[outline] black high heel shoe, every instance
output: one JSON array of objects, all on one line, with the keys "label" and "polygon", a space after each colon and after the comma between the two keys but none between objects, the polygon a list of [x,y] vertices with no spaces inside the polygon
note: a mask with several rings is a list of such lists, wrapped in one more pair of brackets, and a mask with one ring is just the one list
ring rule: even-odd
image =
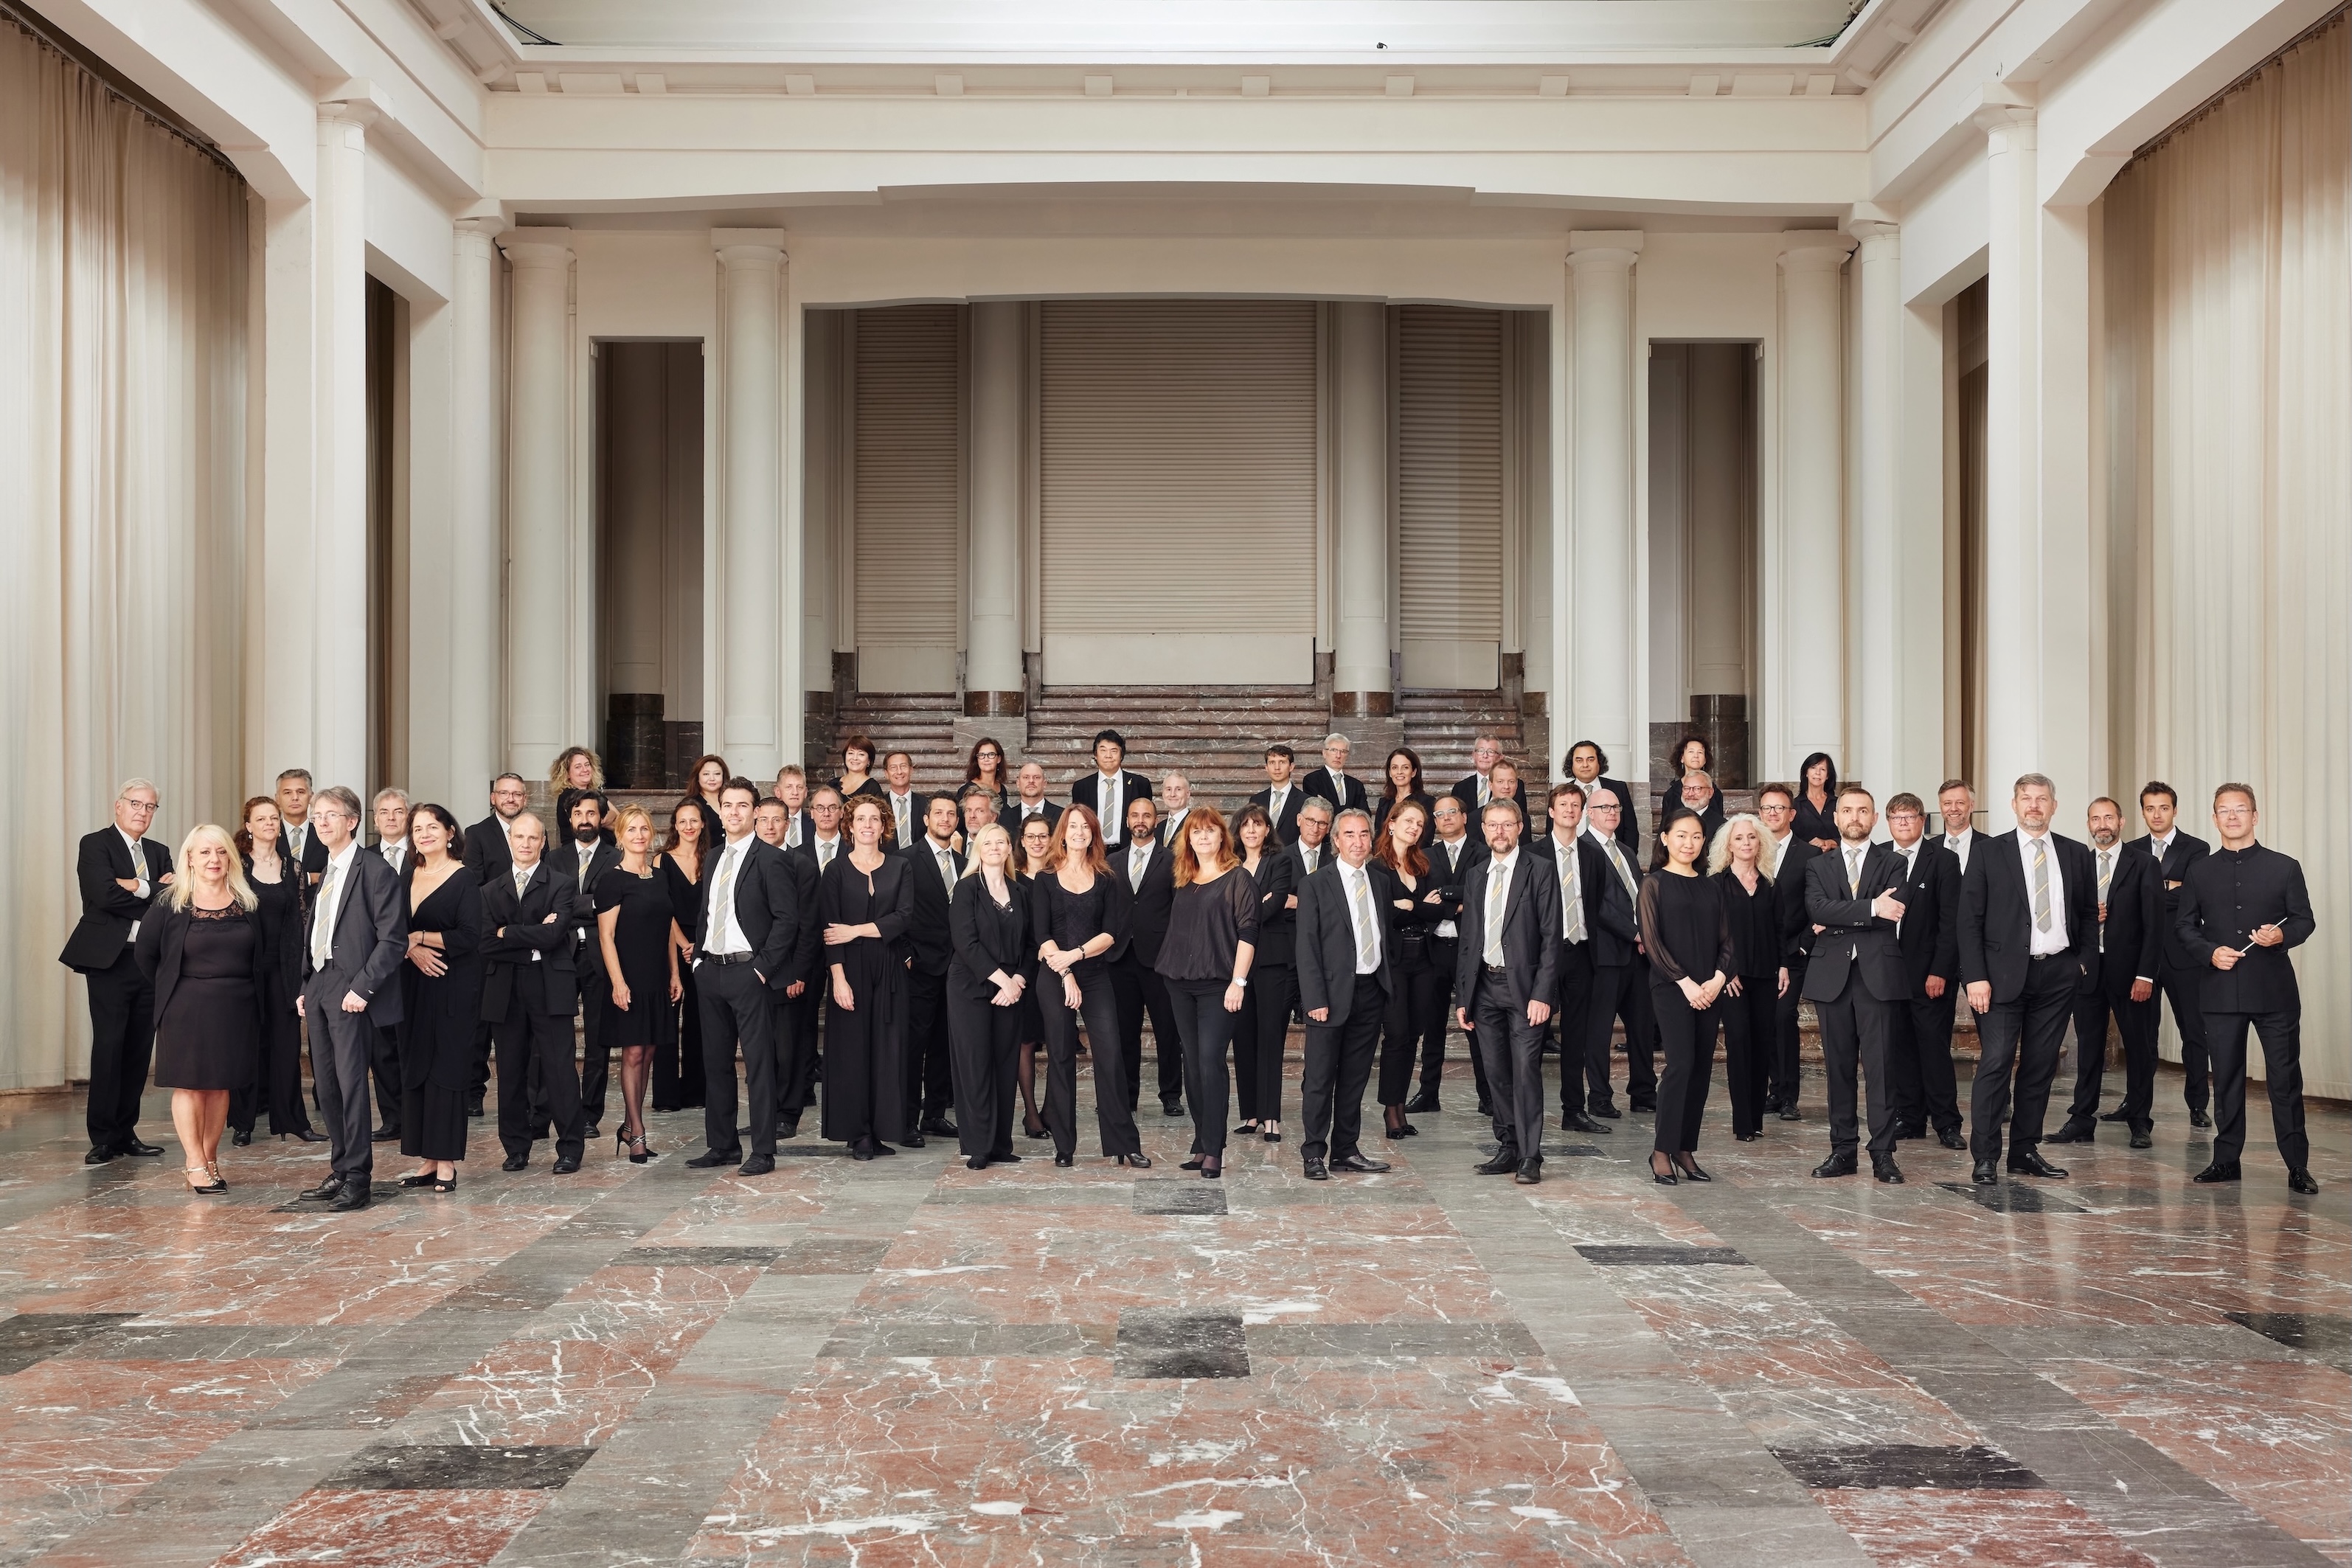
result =
[{"label": "black high heel shoe", "polygon": [[1050,1136],[1050,1130],[1041,1122],[1033,1127],[1024,1120],[1023,1130],[1024,1136],[1034,1140],[1042,1140]]},{"label": "black high heel shoe", "polygon": [[234,1131],[232,1141],[234,1146],[242,1147],[249,1146],[253,1140],[253,1132],[251,1129],[244,1129]]},{"label": "black high heel shoe", "polygon": [[1150,1169],[1153,1163],[1148,1155],[1138,1152],[1115,1157],[1115,1163],[1135,1169]]},{"label": "black high heel shoe", "polygon": [[1679,1179],[1673,1162],[1670,1157],[1665,1171],[1660,1171],[1655,1162],[1658,1156],[1654,1153],[1650,1167],[1654,1182],[1657,1184],[1669,1185],[1678,1184]]},{"label": "black high heel shoe", "polygon": [[1712,1177],[1698,1165],[1692,1154],[1686,1152],[1675,1157],[1674,1162],[1679,1169],[1684,1179],[1700,1183],[1711,1183]]}]

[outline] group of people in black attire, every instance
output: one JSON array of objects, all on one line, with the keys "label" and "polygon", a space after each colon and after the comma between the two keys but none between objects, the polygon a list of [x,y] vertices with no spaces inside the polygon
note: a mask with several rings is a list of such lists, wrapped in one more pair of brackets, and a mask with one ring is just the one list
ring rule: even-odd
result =
[{"label": "group of people in black attire", "polygon": [[[157,794],[133,779],[79,857],[85,911],[62,958],[89,977],[93,1032],[89,1160],[162,1152],[135,1131],[151,1043],[197,1194],[226,1192],[217,1145],[248,1142],[266,1107],[272,1134],[330,1143],[331,1173],[304,1197],[348,1210],[369,1202],[376,1141],[419,1162],[402,1184],[451,1191],[495,1061],[506,1170],[551,1137],[556,1173],[576,1171],[605,1113],[612,1056],[621,1058],[617,1152],[649,1160],[644,1110],[702,1106],[705,1148],[688,1163],[763,1174],[822,1089],[821,1133],[865,1161],[950,1136],[972,1169],[1014,1159],[1013,1119],[1066,1166],[1077,1157],[1076,1060],[1091,1057],[1098,1152],[1122,1166],[1149,1167],[1137,1127],[1144,1020],[1153,1026],[1162,1113],[1193,1120],[1191,1169],[1218,1178],[1232,1136],[1283,1141],[1283,1044],[1304,1022],[1300,1152],[1307,1177],[1388,1169],[1362,1149],[1362,1102],[1376,1070],[1385,1137],[1414,1136],[1410,1116],[1438,1110],[1448,1023],[1463,1028],[1497,1152],[1480,1170],[1541,1180],[1545,1053],[1559,1051],[1561,1126],[1597,1134],[1618,1118],[1610,1065],[1622,1025],[1631,1108],[1656,1112],[1651,1170],[1660,1183],[1710,1179],[1695,1156],[1721,1020],[1735,1137],[1755,1140],[1769,1114],[1797,1120],[1797,1001],[1814,1004],[1824,1053],[1832,1149],[1816,1176],[1853,1174],[1864,1137],[1877,1179],[1898,1184],[1897,1142],[1928,1135],[1972,1152],[1978,1183],[2020,1174],[2063,1177],[2039,1148],[2066,1027],[2078,1031],[2078,1078],[2062,1143],[2115,1120],[2148,1142],[2159,989],[2192,1046],[2191,1120],[2220,1113],[2207,1182],[2238,1179],[2248,1027],[2261,1037],[2280,1147],[2295,1190],[2309,1193],[2291,949],[2314,929],[2296,863],[2253,842],[2253,792],[2231,784],[2215,796],[2221,853],[2173,827],[2168,785],[2142,792],[2150,837],[2120,845],[2115,802],[2093,804],[2092,847],[2048,831],[2055,791],[2037,774],[2017,782],[2012,834],[1978,835],[1967,785],[1945,784],[1938,837],[1914,795],[1878,805],[1819,754],[1749,814],[1726,815],[1700,737],[1684,742],[1645,869],[1631,794],[1594,742],[1578,742],[1538,820],[1496,741],[1479,737],[1470,775],[1433,795],[1409,747],[1390,753],[1375,795],[1336,734],[1303,779],[1287,745],[1266,749],[1267,784],[1229,820],[1170,773],[1156,794],[1108,729],[1066,804],[1045,798],[1044,770],[982,740],[954,793],[917,791],[909,756],[852,742],[840,775],[815,788],[793,766],[766,792],[705,756],[663,833],[645,807],[610,803],[594,753],[571,747],[550,771],[556,843],[509,773],[475,825],[388,789],[373,803],[377,844],[359,845],[357,797],[290,769],[226,831],[195,828],[179,867],[146,836]],[[1982,1051],[1964,1141],[1950,1048],[1957,986],[1978,1016]],[[2125,1102],[2098,1116],[2108,1017],[2126,1044]],[[300,1093],[306,1028],[323,1135]]]}]

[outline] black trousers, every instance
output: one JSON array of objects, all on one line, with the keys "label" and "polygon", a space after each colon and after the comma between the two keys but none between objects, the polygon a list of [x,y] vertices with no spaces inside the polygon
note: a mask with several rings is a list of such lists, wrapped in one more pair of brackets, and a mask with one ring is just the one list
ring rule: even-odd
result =
[{"label": "black trousers", "polygon": [[[1971,1152],[1979,1162],[1998,1158],[2002,1152],[2002,1123],[2009,1118],[2009,1152],[2012,1158],[2035,1148],[2042,1139],[2048,1101],[2081,975],[2069,954],[2031,961],[2021,994],[2008,1003],[1996,1002],[1979,1020],[1981,1057],[1971,1092]],[[2011,1112],[2011,1075],[2015,1078],[2013,1116]]]},{"label": "black trousers", "polygon": [[735,1060],[740,1045],[743,1063],[750,1133],[753,1153],[772,1156],[776,1143],[776,1055],[767,989],[749,962],[722,965],[708,959],[698,961],[704,1044],[706,1143],[711,1151],[739,1151]]},{"label": "black trousers", "polygon": [[[371,1038],[371,1065],[377,1107],[387,1129],[397,1131],[401,1128],[404,1094],[399,1042],[401,1026],[373,1027]],[[399,984],[397,973],[389,984]]]},{"label": "black trousers", "polygon": [[670,1110],[700,1107],[706,1099],[698,985],[692,967],[681,967],[682,1000],[674,1040],[655,1047],[648,1100],[655,1110]]},{"label": "black trousers", "polygon": [[1606,1103],[1610,1098],[1609,1058],[1605,1051],[1596,1057],[1591,1050],[1591,1012],[1595,1005],[1596,973],[1590,940],[1573,944],[1563,942],[1557,952],[1553,1026],[1557,1028],[1560,1044],[1559,1091],[1562,1117],[1583,1112],[1589,1102]]},{"label": "black trousers", "polygon": [[1401,969],[1391,970],[1394,991],[1389,1000],[1379,1058],[1377,1100],[1383,1106],[1402,1106],[1412,1095],[1416,1061],[1423,1041],[1433,1030],[1443,1040],[1444,1010],[1451,987],[1451,976],[1426,963],[1421,969],[1409,973]]},{"label": "black trousers", "polygon": [[340,1005],[351,988],[349,976],[331,969],[310,978],[304,990],[304,1008],[309,1028],[312,1066],[322,1120],[329,1138],[332,1174],[362,1187],[371,1184],[373,1165],[369,1083],[376,1029],[365,1013],[345,1014]]},{"label": "black trousers", "polygon": [[[1118,1047],[1125,1071],[1129,1111],[1132,1112],[1139,1101],[1142,1026],[1148,1013],[1154,1034],[1159,1098],[1164,1106],[1174,1103],[1181,1094],[1184,1076],[1181,1020],[1164,980],[1130,948],[1108,968],[1118,1019]],[[1105,1047],[1090,1039],[1091,1048],[1099,1053]]]},{"label": "black trousers", "polygon": [[[593,976],[582,975],[579,988],[583,1006],[575,1081],[585,1125],[600,1125],[605,1112],[610,1078],[610,1047],[604,1043],[604,1027],[611,981],[599,962]],[[534,1097],[534,1107],[552,1120],[555,1095],[543,1082]],[[659,1001],[667,1006],[666,986]]]},{"label": "black trousers", "polygon": [[1664,1044],[1664,1069],[1658,1085],[1654,1150],[1672,1155],[1695,1151],[1711,1084],[1718,1022],[1716,1010],[1692,1008],[1678,986],[1654,977],[1650,985],[1653,1013]]},{"label": "black trousers", "polygon": [[546,1117],[553,1123],[556,1157],[578,1159],[583,1154],[586,1121],[572,1061],[573,1031],[572,1016],[536,1012],[511,1002],[508,1018],[493,1026],[498,1093],[499,1137],[506,1154],[529,1158],[538,1122],[530,1095],[531,1063],[536,1062]]},{"label": "black trousers", "polygon": [[1222,1160],[1227,1138],[1227,1120],[1231,1107],[1226,1054],[1242,1015],[1224,1010],[1227,980],[1172,980],[1166,983],[1181,1019],[1179,1028],[1184,1059],[1184,1090],[1195,1130],[1192,1152]]},{"label": "black trousers", "polygon": [[830,983],[829,968],[817,978],[810,980],[800,997],[785,999],[781,1016],[790,1026],[782,1037],[779,1097],[780,1115],[793,1123],[815,1102],[818,1055],[822,1013]]},{"label": "black trousers", "polygon": [[468,1094],[474,1100],[479,1100],[487,1092],[492,1075],[493,1026],[488,1019],[478,1020],[472,1049],[473,1053],[468,1081]]},{"label": "black trousers", "polygon": [[919,1131],[923,1121],[944,1117],[953,1105],[954,1089],[950,1048],[946,976],[908,969],[908,1019],[906,1036],[903,1076],[907,1128]]},{"label": "black trousers", "polygon": [[2246,1038],[2250,1026],[2258,1037],[2263,1053],[2275,1141],[2284,1163],[2290,1170],[2305,1168],[2309,1158],[2300,1060],[2300,1009],[2260,1014],[2209,1013],[2203,1017],[2203,1037],[2211,1064],[2215,1131],[2212,1157],[2218,1163],[2240,1160],[2245,1139]]},{"label": "black trousers", "polygon": [[1809,957],[1801,956],[1789,962],[1790,985],[1776,1009],[1774,1047],[1769,1058],[1770,1076],[1768,1089],[1768,1105],[1793,1107],[1799,1102],[1801,1077],[1800,1056],[1801,1037],[1799,1009],[1809,965]]},{"label": "black trousers", "polygon": [[1342,1159],[1359,1154],[1363,1095],[1369,1083],[1389,1000],[1376,975],[1356,975],[1349,1016],[1338,1025],[1307,1021],[1302,1089],[1303,1159]]},{"label": "black trousers", "polygon": [[[1452,1025],[1454,980],[1458,954],[1458,938],[1429,937],[1429,962],[1439,979],[1439,992],[1434,1015],[1420,1045],[1419,1092],[1434,1100],[1440,1095],[1448,1029]],[[1483,1063],[1474,1040],[1468,1051],[1475,1069],[1483,1083]]]},{"label": "black trousers", "polygon": [[2185,1074],[2184,1104],[2194,1112],[2208,1110],[2211,1098],[2209,1037],[2202,1003],[2203,972],[2193,968],[2176,968],[2159,958],[2158,985],[2180,1037],[2182,1061]]},{"label": "black trousers", "polygon": [[[1865,1092],[1869,1152],[1892,1155],[1897,1143],[1888,1058],[1895,1016],[1900,1005],[1883,1002],[1867,990],[1857,962],[1849,964],[1846,984],[1837,999],[1814,1004],[1821,1027],[1833,1152],[1852,1154],[1861,1136],[1858,1098]],[[1867,1086],[1858,1092],[1857,1069]]]},{"label": "black trousers", "polygon": [[1599,1064],[1590,1103],[1596,1106],[1610,1103],[1608,1079],[1612,1026],[1622,1019],[1627,1042],[1629,1061],[1627,1089],[1631,1100],[1645,1103],[1654,1100],[1657,1083],[1650,1052],[1654,1026],[1650,1014],[1646,962],[1639,959],[1626,965],[1596,964],[1587,1012],[1586,1052],[1588,1061]]},{"label": "black trousers", "polygon": [[1099,960],[1081,964],[1073,972],[1081,988],[1081,1005],[1076,1012],[1065,1004],[1060,978],[1045,968],[1040,970],[1040,1001],[1048,1053],[1048,1083],[1045,1117],[1058,1156],[1074,1156],[1076,1149],[1076,1063],[1079,1024],[1084,1023],[1093,1070],[1098,1133],[1102,1154],[1110,1158],[1140,1152],[1131,1095],[1123,1072],[1123,1057],[1117,1045],[1120,1022],[1110,977]]},{"label": "black trousers", "polygon": [[[1513,1001],[1505,973],[1482,967],[1473,986],[1471,1047],[1484,1059],[1492,1125],[1500,1153],[1518,1161],[1541,1160],[1546,1104],[1541,1070],[1545,1028],[1528,1024],[1526,1005]],[[1563,1048],[1563,1079],[1569,1078],[1570,1055]]]},{"label": "black trousers", "polygon": [[1012,1123],[1018,1095],[1016,1056],[1020,1021],[1020,1008],[969,997],[960,984],[950,984],[946,999],[953,1097],[960,1150],[967,1158],[999,1159],[1013,1154]]},{"label": "black trousers", "polygon": [[136,962],[131,945],[127,942],[112,965],[86,974],[92,1037],[86,1122],[91,1148],[110,1151],[127,1145],[135,1136],[142,1099],[152,1062],[154,990]]},{"label": "black trousers", "polygon": [[1957,1097],[1957,1078],[1950,1047],[1960,986],[1954,979],[1939,999],[1917,995],[1894,1007],[1889,1068],[1898,1134],[1917,1136],[1916,1130],[1932,1126],[1937,1131],[1958,1131],[1963,1124]]},{"label": "black trousers", "polygon": [[254,1080],[232,1093],[228,1119],[230,1127],[250,1135],[265,1105],[268,1112],[268,1131],[273,1135],[289,1134],[308,1128],[310,1122],[301,1097],[301,1021],[289,1005],[266,1008]]},{"label": "black trousers", "polygon": [[1739,976],[1740,994],[1733,995],[1727,990],[1713,1010],[1721,1013],[1726,1050],[1727,1088],[1736,1137],[1759,1133],[1769,1100],[1772,1058],[1776,1048],[1779,1005],[1777,974]]},{"label": "black trousers", "polygon": [[1236,1020],[1234,1040],[1234,1062],[1239,1120],[1246,1121],[1281,1119],[1284,1055],[1290,1019],[1297,997],[1295,970],[1287,963],[1254,965],[1243,1009]]},{"label": "black trousers", "polygon": [[2073,1012],[2076,1074],[2066,1126],[2087,1130],[2095,1127],[2102,1100],[2109,1018],[2113,1018],[2122,1038],[2126,1058],[2126,1087],[2121,1108],[2134,1129],[2152,1128],[2152,1105],[2160,1005],[2155,995],[2137,1004],[2129,998],[2134,979],[2124,963],[2107,964],[2103,958],[2099,979],[2091,988],[2077,994]]}]

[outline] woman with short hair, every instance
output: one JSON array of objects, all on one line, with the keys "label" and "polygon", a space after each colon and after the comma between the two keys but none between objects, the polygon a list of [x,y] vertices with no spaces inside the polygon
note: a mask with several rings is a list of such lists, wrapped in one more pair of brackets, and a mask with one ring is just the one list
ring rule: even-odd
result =
[{"label": "woman with short hair", "polygon": [[253,1081],[263,1027],[261,1001],[272,965],[256,913],[259,900],[244,877],[237,851],[226,831],[205,823],[192,829],[180,847],[175,881],[161,889],[140,921],[133,958],[154,989],[154,1082],[173,1091],[173,1121],[185,1155],[184,1179],[192,1194],[216,1195],[227,1192],[217,1154],[232,1092]]},{"label": "woman with short hair", "polygon": [[719,811],[719,798],[732,774],[724,757],[715,753],[707,753],[697,759],[689,774],[686,798],[703,820],[703,842],[707,847],[723,842],[723,823]]},{"label": "woman with short hair", "polygon": [[864,734],[857,734],[844,742],[842,773],[832,782],[846,804],[854,795],[867,795],[879,798],[886,796],[885,785],[871,773],[878,756],[875,743]]}]

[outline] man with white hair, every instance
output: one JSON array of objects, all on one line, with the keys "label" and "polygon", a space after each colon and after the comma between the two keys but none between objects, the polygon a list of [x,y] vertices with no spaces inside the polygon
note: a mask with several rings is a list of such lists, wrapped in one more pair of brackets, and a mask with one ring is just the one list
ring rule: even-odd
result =
[{"label": "man with white hair", "polygon": [[1322,745],[1324,765],[1310,772],[1302,783],[1307,799],[1321,798],[1331,802],[1336,810],[1369,810],[1369,797],[1363,781],[1349,774],[1347,769],[1352,744],[1347,736],[1336,732],[1327,735]]},{"label": "man with white hair", "polygon": [[1165,814],[1161,818],[1159,839],[1173,853],[1181,843],[1182,823],[1190,809],[1190,780],[1181,773],[1171,771],[1163,775],[1160,786],[1160,799],[1165,804]]},{"label": "man with white hair", "polygon": [[83,911],[58,960],[86,978],[92,1037],[86,1122],[91,1144],[84,1163],[98,1165],[121,1155],[161,1156],[162,1148],[140,1140],[135,1128],[153,1049],[153,989],[133,957],[133,942],[152,897],[173,881],[172,858],[165,847],[145,840],[161,802],[156,785],[142,778],[131,778],[117,790],[110,826],[83,837],[79,847],[77,874]]}]

